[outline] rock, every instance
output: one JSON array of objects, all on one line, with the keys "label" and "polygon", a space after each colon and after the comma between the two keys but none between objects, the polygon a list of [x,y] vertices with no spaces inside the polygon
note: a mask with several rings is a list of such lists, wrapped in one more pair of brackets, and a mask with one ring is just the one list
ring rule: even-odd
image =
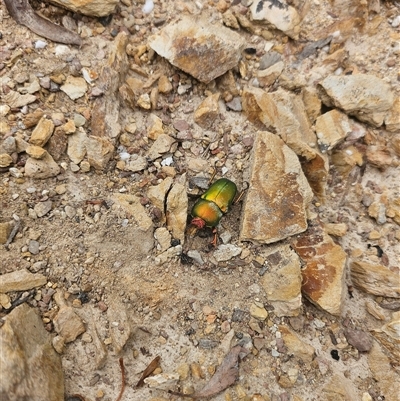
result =
[{"label": "rock", "polygon": [[170,177],[165,178],[160,184],[153,186],[149,187],[147,193],[147,197],[150,199],[151,203],[161,211],[162,211],[162,216],[160,221],[164,224],[166,220],[166,216],[164,214],[164,207],[166,200],[166,196],[171,188],[173,181],[174,180]]},{"label": "rock", "polygon": [[28,290],[45,285],[47,281],[45,276],[41,274],[33,274],[25,269],[21,269],[10,273],[5,273],[1,275],[0,284],[0,293],[6,293],[14,291],[23,291]]},{"label": "rock", "polygon": [[44,157],[41,159],[28,158],[25,165],[25,176],[38,179],[42,179],[54,177],[60,173],[60,168],[50,155],[50,154],[46,153]]},{"label": "rock", "polygon": [[322,103],[318,96],[317,91],[313,88],[308,87],[304,87],[302,91],[302,98],[304,106],[310,122],[313,124],[318,116],[320,115],[321,111],[321,107]]},{"label": "rock", "polygon": [[194,122],[204,129],[210,129],[216,119],[219,115],[220,109],[219,111],[219,106],[218,102],[220,97],[220,93],[216,93],[209,96],[204,100],[200,104],[196,110],[194,114]]},{"label": "rock", "polygon": [[0,223],[0,244],[5,244],[7,241],[12,230],[13,226],[13,222],[11,221],[7,222],[4,222]]},{"label": "rock", "polygon": [[125,81],[125,77],[129,67],[128,57],[126,51],[128,36],[127,32],[120,32],[110,45],[110,49],[108,49],[109,55],[106,65],[102,67],[102,72],[97,82],[97,86],[103,88],[107,88],[103,96],[96,98],[93,102],[91,125],[91,135],[102,138],[116,138],[121,134],[120,115],[120,102],[118,93],[121,83]]},{"label": "rock", "polygon": [[250,8],[251,14],[253,20],[266,22],[284,33],[293,39],[297,40],[299,36],[301,19],[295,8],[289,5],[285,1],[261,0],[255,0]]},{"label": "rock", "polygon": [[167,94],[171,92],[173,88],[171,83],[166,75],[161,75],[158,82],[158,89],[160,93]]},{"label": "rock", "polygon": [[30,138],[29,141],[32,145],[43,147],[47,142],[53,133],[54,129],[54,124],[51,119],[47,119],[44,115],[39,121],[32,133]]},{"label": "rock", "polygon": [[103,170],[107,165],[114,153],[114,147],[109,139],[92,136],[87,138],[86,145],[87,156],[89,164],[97,170]]},{"label": "rock", "polygon": [[36,96],[35,96],[31,94],[26,94],[22,95],[19,93],[15,91],[11,90],[7,95],[3,96],[3,101],[11,108],[19,108],[25,106],[34,102],[37,100]]},{"label": "rock", "polygon": [[389,352],[389,356],[395,364],[400,358],[400,312],[398,311],[393,313],[392,320],[385,324],[379,329],[375,329],[371,331],[376,340]]},{"label": "rock", "polygon": [[185,233],[188,209],[188,199],[186,191],[186,174],[183,174],[175,181],[167,196],[166,211],[166,215],[167,229],[171,232],[174,239],[179,239],[182,246],[185,241]]},{"label": "rock", "polygon": [[37,203],[34,207],[34,210],[37,216],[38,217],[42,217],[46,215],[47,213],[51,211],[52,207],[52,202],[51,200],[47,200],[42,202]]},{"label": "rock", "polygon": [[334,150],[331,156],[330,161],[332,165],[334,165],[343,178],[347,178],[347,177],[356,165],[361,166],[364,164],[363,155],[355,146],[350,146],[343,149]]},{"label": "rock", "polygon": [[369,123],[374,126],[378,127],[382,125],[386,116],[393,105],[395,100],[390,85],[381,79],[372,75],[362,74],[356,74],[352,75],[338,76],[335,75],[329,76],[319,83],[320,93],[323,103],[330,107],[336,107],[341,109],[345,112],[356,117],[360,120]]},{"label": "rock", "polygon": [[260,84],[265,87],[265,86],[269,86],[273,84],[281,74],[284,68],[284,62],[280,61],[263,70],[259,71],[257,71],[256,75]]},{"label": "rock", "polygon": [[164,133],[163,125],[162,121],[158,116],[154,114],[149,114],[149,119],[148,138],[152,140],[156,140],[160,135]]},{"label": "rock", "polygon": [[148,167],[148,163],[146,158],[142,156],[132,155],[131,159],[125,164],[124,169],[125,171],[138,172],[143,170],[147,168]]},{"label": "rock", "polygon": [[337,110],[332,110],[320,116],[316,119],[315,128],[318,140],[318,145],[322,153],[326,153],[327,151],[331,150],[338,144],[345,139],[348,134],[352,131],[349,119],[347,115]]},{"label": "rock", "polygon": [[400,112],[399,114],[400,106],[400,97],[396,97],[393,103],[392,107],[387,114],[384,122],[387,130],[391,132],[396,132],[400,131]]},{"label": "rock", "polygon": [[56,127],[53,134],[50,138],[48,142],[46,147],[48,152],[53,158],[57,162],[65,153],[66,148],[67,150],[67,137],[61,127]]},{"label": "rock", "polygon": [[347,342],[361,352],[369,352],[372,347],[373,341],[370,335],[364,331],[350,328],[345,328],[344,332]]},{"label": "rock", "polygon": [[149,94],[145,93],[140,95],[137,101],[137,105],[141,108],[145,110],[150,110],[152,107],[151,100]]},{"label": "rock", "polygon": [[119,2],[118,0],[84,0],[86,1],[78,0],[52,0],[53,3],[57,4],[62,7],[77,13],[97,17],[104,17],[109,15],[114,12],[116,7]]},{"label": "rock", "polygon": [[122,303],[120,299],[116,298],[109,305],[107,312],[107,316],[110,323],[110,333],[114,350],[117,355],[121,353],[125,345],[131,336],[132,334],[132,323],[130,320],[130,314],[127,310],[125,304]]},{"label": "rock", "polygon": [[211,24],[207,16],[182,16],[176,21],[171,23],[161,30],[161,32],[153,36],[149,40],[149,46],[161,56],[167,59],[170,63],[194,77],[202,82],[207,83],[220,76],[232,68],[238,65],[241,53],[245,46],[242,36],[218,23]]},{"label": "rock", "polygon": [[301,360],[306,364],[311,363],[313,359],[315,351],[314,347],[304,342],[297,334],[287,327],[283,325],[279,325],[278,327],[282,337],[284,344],[287,348],[288,355],[293,355],[297,358]]},{"label": "rock", "polygon": [[232,244],[222,244],[217,247],[213,254],[214,257],[218,262],[227,261],[241,254],[242,250],[243,249]]},{"label": "rock", "polygon": [[367,299],[365,302],[366,310],[374,317],[379,320],[380,320],[384,321],[386,318],[383,308],[380,307],[378,303],[370,299]]},{"label": "rock", "polygon": [[360,261],[352,261],[350,264],[350,270],[352,282],[354,286],[368,293],[387,297],[400,298],[400,284],[398,275],[390,270],[386,266]]},{"label": "rock", "polygon": [[308,298],[311,302],[333,315],[339,316],[341,312],[342,302],[345,292],[345,274],[346,254],[340,246],[334,243],[330,236],[324,231],[323,227],[316,222],[314,222],[305,233],[301,234],[294,239],[292,243],[292,247],[307,265],[301,270],[303,279],[302,286],[303,295]]},{"label": "rock", "polygon": [[149,150],[146,156],[152,160],[154,160],[158,158],[162,155],[170,151],[172,146],[175,142],[175,139],[170,136],[166,134],[160,134]]},{"label": "rock", "polygon": [[302,304],[301,299],[301,267],[300,260],[296,253],[287,245],[279,246],[279,247],[266,257],[266,265],[268,269],[261,279],[261,283],[266,293],[268,301],[274,308],[275,315],[279,317],[288,316],[298,316]]},{"label": "rock", "polygon": [[306,209],[313,196],[312,191],[302,171],[300,164],[296,155],[278,136],[268,132],[258,132],[254,141],[249,187],[243,209],[240,230],[240,239],[246,241],[252,241],[256,243],[272,243],[302,232],[307,229],[307,222]]},{"label": "rock", "polygon": [[155,238],[158,243],[157,248],[158,251],[163,252],[167,250],[171,245],[171,241],[172,237],[168,230],[164,227],[160,227],[155,230],[154,235]]},{"label": "rock", "polygon": [[65,82],[60,88],[60,90],[64,92],[70,99],[75,100],[84,96],[88,89],[88,86],[84,78],[71,76],[68,76]]},{"label": "rock", "polygon": [[252,303],[249,310],[251,316],[256,319],[261,321],[265,321],[266,320],[268,316],[268,312],[266,310],[262,305],[262,304],[257,303]]},{"label": "rock", "polygon": [[67,137],[68,144],[68,148],[67,153],[70,159],[73,163],[78,164],[83,160],[86,154],[87,150],[88,142],[88,138],[86,133],[83,128],[80,127],[76,132],[72,134]]},{"label": "rock", "polygon": [[12,153],[17,151],[17,149],[15,137],[10,136],[6,138],[5,138],[1,145],[5,152],[9,154],[13,154]]},{"label": "rock", "polygon": [[146,209],[142,205],[139,198],[133,195],[116,193],[111,197],[114,202],[112,207],[118,214],[120,218],[128,218],[130,222],[129,229],[129,238],[134,239],[130,242],[129,251],[134,257],[139,258],[146,257],[153,248],[154,247],[153,224],[151,219],[146,212]]},{"label": "rock", "polygon": [[324,226],[325,232],[330,235],[337,237],[341,237],[345,235],[347,232],[348,228],[346,223],[325,223]]},{"label": "rock", "polygon": [[[374,342],[371,350],[368,355],[368,365],[372,373],[375,380],[379,383],[379,387],[386,401],[398,401],[398,385],[399,380],[398,373],[393,368],[390,360],[383,351],[378,343]],[[398,360],[392,362],[396,364]]]},{"label": "rock", "polygon": [[27,147],[26,152],[29,156],[35,159],[41,159],[45,157],[47,153],[47,151],[41,147],[33,145],[31,145]]},{"label": "rock", "polygon": [[159,266],[160,265],[162,265],[166,263],[172,259],[176,259],[178,257],[182,254],[182,245],[176,245],[178,246],[171,247],[167,249],[167,250],[160,254],[155,257],[155,264]]},{"label": "rock", "polygon": [[155,375],[145,378],[144,381],[150,388],[155,388],[163,390],[168,390],[176,386],[177,383],[179,379],[179,374],[175,373],[170,374],[166,373],[163,373]]},{"label": "rock", "polygon": [[4,323],[0,330],[0,347],[2,355],[2,360],[0,374],[0,399],[9,401],[26,400],[36,401],[45,400],[64,401],[64,378],[61,360],[52,347],[50,334],[46,332],[40,317],[35,310],[26,304],[22,304],[14,309],[11,313],[4,318]]},{"label": "rock", "polygon": [[321,396],[324,401],[348,401],[359,400],[360,398],[357,390],[353,383],[343,375],[336,374],[323,386]]},{"label": "rock", "polygon": [[259,69],[262,70],[268,69],[268,68],[281,61],[282,57],[278,52],[272,51],[270,51],[260,58],[260,64]]},{"label": "rock", "polygon": [[10,155],[6,154],[8,153],[2,153],[4,154],[0,154],[0,168],[3,168],[8,167],[13,164],[13,160]]},{"label": "rock", "polygon": [[366,153],[366,158],[368,163],[380,169],[385,169],[391,166],[393,161],[393,158],[388,148],[383,146],[378,146],[372,145],[368,147]]},{"label": "rock", "polygon": [[53,319],[54,329],[59,335],[63,339],[64,343],[68,343],[73,341],[80,335],[86,331],[85,326],[81,318],[75,313],[74,308],[66,305],[61,292],[57,292],[54,296],[54,298],[60,309],[57,314]]}]

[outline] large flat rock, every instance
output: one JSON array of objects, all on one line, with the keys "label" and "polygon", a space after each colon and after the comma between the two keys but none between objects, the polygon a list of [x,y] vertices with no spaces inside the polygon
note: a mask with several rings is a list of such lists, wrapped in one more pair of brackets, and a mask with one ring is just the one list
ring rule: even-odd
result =
[{"label": "large flat rock", "polygon": [[245,46],[245,42],[240,35],[218,23],[211,24],[208,17],[203,16],[184,16],[168,25],[157,34],[151,37],[149,43],[150,47],[154,50],[161,56],[167,59],[170,63],[196,78],[202,82],[207,83],[220,76],[237,65],[241,57],[241,53]]},{"label": "large flat rock", "polygon": [[313,196],[312,191],[302,171],[300,163],[296,155],[278,136],[266,131],[259,131],[256,136],[253,149],[250,180],[243,211],[240,232],[240,239],[262,244],[273,243],[302,232],[307,229],[306,209]]}]

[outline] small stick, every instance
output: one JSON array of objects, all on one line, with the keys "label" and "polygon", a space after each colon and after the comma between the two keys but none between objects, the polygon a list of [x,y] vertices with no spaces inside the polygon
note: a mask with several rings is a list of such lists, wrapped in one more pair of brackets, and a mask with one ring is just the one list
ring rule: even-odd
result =
[{"label": "small stick", "polygon": [[125,370],[123,362],[123,358],[120,358],[119,361],[121,371],[121,375],[122,383],[120,392],[116,400],[116,401],[120,401],[122,397],[123,393],[125,389]]},{"label": "small stick", "polygon": [[20,220],[16,220],[15,224],[4,246],[5,246],[6,249],[9,250],[9,246],[13,240],[19,229],[21,225],[21,224]]}]

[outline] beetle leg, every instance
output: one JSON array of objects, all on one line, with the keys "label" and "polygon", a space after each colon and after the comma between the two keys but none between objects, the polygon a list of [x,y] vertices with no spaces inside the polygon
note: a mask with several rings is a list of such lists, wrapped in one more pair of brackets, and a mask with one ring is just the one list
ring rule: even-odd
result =
[{"label": "beetle leg", "polygon": [[213,167],[214,171],[208,183],[208,186],[210,186],[214,179],[216,175],[217,171],[216,165],[217,161],[216,160]]},{"label": "beetle leg", "polygon": [[233,204],[235,204],[239,202],[243,197],[244,193],[248,190],[249,186],[248,182],[245,182],[247,186],[245,187],[247,188],[242,189],[242,190],[236,199],[234,200]]},{"label": "beetle leg", "polygon": [[218,238],[217,229],[215,226],[212,231],[213,233],[213,239],[211,243],[212,246],[216,247],[217,246]]}]

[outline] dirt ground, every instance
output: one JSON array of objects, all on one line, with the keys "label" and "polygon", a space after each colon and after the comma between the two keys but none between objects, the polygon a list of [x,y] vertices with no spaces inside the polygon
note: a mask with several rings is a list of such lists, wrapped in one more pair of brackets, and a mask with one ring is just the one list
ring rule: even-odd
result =
[{"label": "dirt ground", "polygon": [[[146,198],[148,188],[166,177],[158,163],[152,163],[142,171],[131,173],[116,168],[122,152],[120,147],[103,171],[73,172],[66,151],[60,156],[61,173],[54,177],[41,180],[27,177],[15,177],[5,168],[0,175],[0,218],[3,223],[18,215],[23,225],[8,249],[0,252],[1,274],[24,268],[45,275],[48,282],[29,303],[40,311],[45,327],[52,335],[56,334],[52,322],[59,309],[53,298],[43,303],[43,297],[51,289],[64,291],[68,302],[85,323],[87,332],[65,346],[62,356],[66,398],[79,394],[86,400],[112,401],[117,398],[121,385],[119,358],[123,357],[126,373],[126,387],[121,400],[178,400],[182,398],[148,386],[135,387],[143,370],[156,356],[160,356],[160,373],[179,373],[180,381],[172,390],[190,393],[203,387],[234,343],[240,342],[251,351],[240,363],[239,377],[236,383],[212,398],[216,400],[303,400],[399,400],[389,384],[381,382],[371,367],[369,352],[360,352],[348,343],[343,330],[350,324],[367,333],[385,324],[368,313],[365,302],[372,299],[380,303],[386,300],[353,288],[348,271],[345,278],[349,293],[344,297],[341,317],[333,316],[317,308],[304,297],[300,315],[296,317],[276,317],[261,282],[262,278],[257,260],[283,244],[257,245],[239,242],[239,229],[243,204],[238,202],[221,222],[220,233],[230,237],[228,242],[242,248],[242,255],[217,263],[210,248],[211,232],[185,239],[183,251],[198,250],[205,264],[191,263],[178,256],[160,264],[156,247],[139,260],[133,250],[143,240],[133,231],[126,216],[112,207],[112,196],[117,193],[136,194],[141,200]],[[306,43],[321,39],[327,26],[350,18],[359,18],[360,22],[347,27],[346,40],[339,46],[347,52],[340,73],[347,68],[386,79],[396,96],[400,94],[399,45],[399,28],[392,26],[393,19],[400,14],[399,3],[393,2],[367,2],[313,0],[291,2],[304,13],[299,41],[293,41],[277,30],[271,30],[271,38],[265,39],[243,28],[237,30],[258,53],[247,58],[249,76],[244,78],[236,68],[233,75],[240,90],[251,80],[251,73],[268,43],[282,54],[287,75],[312,85],[331,72],[325,63],[327,48],[318,49],[301,63],[296,62],[296,57]],[[48,4],[33,2],[33,7],[57,23],[66,15],[76,23],[84,42],[83,47],[69,46],[68,57],[55,55],[56,43],[49,41],[44,49],[35,49],[34,43],[41,38],[9,18],[4,3],[0,5],[1,47],[4,58],[1,74],[2,86],[20,74],[57,78],[66,73],[73,59],[79,58],[81,65],[100,75],[116,33],[123,30],[129,33],[129,41],[136,47],[147,46],[148,38],[172,20],[177,11],[197,14],[207,11],[218,21],[224,10],[234,6],[228,1],[156,1],[154,11],[148,15],[142,13],[143,2],[125,0],[118,5],[116,13],[108,20],[82,16]],[[365,197],[385,193],[390,200],[399,198],[399,158],[390,148],[390,138],[396,134],[361,123],[375,140],[387,147],[392,156],[392,164],[381,169],[366,160],[343,180],[334,167],[329,170],[326,203],[322,205],[314,198],[312,209],[324,223],[345,222],[347,233],[334,239],[351,258],[358,252],[373,261],[378,260],[379,249],[384,251],[389,270],[399,273],[399,225],[390,219],[381,225],[368,214]],[[184,120],[193,126],[194,138],[189,149],[178,146],[175,167],[176,173],[191,178],[200,174],[188,168],[189,159],[207,159],[210,167],[200,175],[210,179],[213,163],[218,160],[217,176],[224,174],[244,189],[249,173],[251,146],[236,154],[229,150],[247,137],[252,138],[257,130],[242,112],[221,111],[221,116],[205,134],[215,146],[211,150],[202,139],[202,130],[193,121],[193,112],[208,93],[215,90],[215,82],[204,85],[154,54],[152,59],[143,59],[141,68],[148,72],[161,68],[175,85],[172,94],[159,96],[160,109],[150,111],[163,119],[165,130],[172,129],[173,121]],[[10,129],[28,137],[33,129],[24,129],[20,121],[39,107],[54,120],[60,112],[65,119],[80,113],[89,120],[94,98],[86,96],[74,101],[57,89],[39,91],[38,100],[24,111],[13,109],[7,117]],[[150,140],[146,136],[150,112],[121,102],[119,120],[121,127],[136,123],[136,131],[131,137],[133,149],[148,149]],[[308,361],[290,353],[281,346],[281,325],[294,330],[303,342],[315,348],[314,359]],[[257,334],[250,313],[252,305],[260,305],[269,313]],[[47,200],[52,200],[51,211],[42,217],[33,216],[28,210]],[[398,364],[386,365],[393,377],[399,377]],[[34,255],[29,249],[31,240],[39,242],[39,251]],[[143,201],[156,228],[164,226],[152,216],[149,204]],[[11,62],[9,56],[22,48],[22,55]],[[23,167],[24,154],[19,154],[16,166]],[[390,321],[392,311],[383,310],[385,321]],[[177,91],[183,85],[189,85],[184,94]],[[259,349],[254,346],[254,338],[261,339]],[[227,154],[212,152],[217,149],[227,149]],[[189,211],[195,200],[189,196]],[[11,293],[11,302],[20,294]],[[341,359],[332,357],[335,349]]]}]

